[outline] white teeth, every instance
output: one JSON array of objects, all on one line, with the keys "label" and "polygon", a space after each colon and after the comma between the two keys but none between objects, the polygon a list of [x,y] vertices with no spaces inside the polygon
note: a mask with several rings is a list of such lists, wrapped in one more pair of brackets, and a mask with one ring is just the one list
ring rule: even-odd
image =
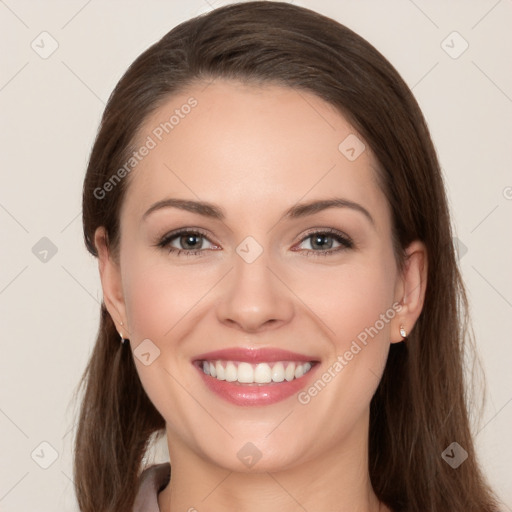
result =
[{"label": "white teeth", "polygon": [[202,368],[204,373],[219,380],[225,380],[229,382],[239,382],[245,384],[249,384],[253,383],[262,384],[273,382],[291,381],[301,377],[309,371],[312,367],[312,363],[308,362],[304,363],[287,362],[265,363],[252,364],[247,362],[221,361],[202,361]]},{"label": "white teeth", "polygon": [[215,366],[216,368],[216,378],[219,380],[225,380],[225,370],[221,363],[218,361]]},{"label": "white teeth", "polygon": [[265,363],[261,363],[256,366],[254,373],[254,382],[259,383],[268,383],[272,381],[272,373],[269,364]]},{"label": "white teeth", "polygon": [[290,381],[294,379],[295,373],[295,367],[294,363],[288,363],[285,370],[285,379],[288,381]]},{"label": "white teeth", "polygon": [[238,376],[238,373],[237,368],[232,362],[228,362],[226,365],[225,372],[225,380],[229,382],[233,382],[237,380]]},{"label": "white teeth", "polygon": [[249,363],[245,362],[241,362],[238,366],[238,382],[243,383],[250,383],[254,382],[254,371],[252,367]]},{"label": "white teeth", "polygon": [[271,377],[273,382],[281,382],[285,379],[285,375],[284,366],[281,362],[279,362],[273,365]]}]

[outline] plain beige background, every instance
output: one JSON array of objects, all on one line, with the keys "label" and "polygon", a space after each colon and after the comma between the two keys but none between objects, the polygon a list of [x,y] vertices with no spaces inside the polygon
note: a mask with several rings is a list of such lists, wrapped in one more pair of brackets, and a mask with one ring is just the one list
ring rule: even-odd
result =
[{"label": "plain beige background", "polygon": [[[106,99],[126,68],[145,49],[181,21],[228,2],[194,1],[44,1],[0,0],[1,63],[0,67],[1,151],[0,217],[2,240],[0,275],[0,304],[2,335],[0,363],[0,511],[77,511],[72,488],[72,442],[75,412],[70,399],[94,343],[102,294],[95,260],[84,249],[81,228],[81,189],[87,160]],[[487,378],[487,402],[481,421],[475,427],[478,452],[488,477],[504,502],[504,510],[512,511],[512,392],[511,377],[512,282],[510,225],[512,205],[511,147],[512,109],[512,31],[512,0],[453,1],[308,1],[294,2],[335,18],[369,40],[390,60],[411,87],[427,119],[444,171],[458,241],[461,269],[468,288],[478,348]]]}]

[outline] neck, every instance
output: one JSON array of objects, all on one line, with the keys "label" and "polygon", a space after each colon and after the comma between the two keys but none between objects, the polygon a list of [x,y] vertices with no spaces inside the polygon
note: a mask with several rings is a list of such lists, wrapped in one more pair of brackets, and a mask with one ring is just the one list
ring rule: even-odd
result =
[{"label": "neck", "polygon": [[259,512],[263,510],[270,512],[295,512],[302,510],[309,512],[322,512],[329,510],[340,512],[389,512],[388,508],[381,504],[373,491],[368,472],[367,441],[356,443],[348,439],[340,449],[333,449],[319,457],[287,469],[278,471],[241,473],[228,470],[214,465],[178,443],[173,439],[172,461],[171,481],[158,497],[160,512],[182,511],[213,512],[236,510],[244,512]]}]

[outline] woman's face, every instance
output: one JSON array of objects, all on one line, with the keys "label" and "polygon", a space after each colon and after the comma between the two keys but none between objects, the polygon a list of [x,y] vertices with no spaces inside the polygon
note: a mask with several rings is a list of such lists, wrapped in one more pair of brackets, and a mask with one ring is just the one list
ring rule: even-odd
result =
[{"label": "woman's face", "polygon": [[166,421],[171,458],[175,462],[186,455],[235,471],[286,469],[318,457],[337,457],[351,446],[365,446],[368,430],[369,404],[383,372],[390,343],[400,341],[399,325],[416,320],[401,303],[404,297],[404,281],[398,272],[391,241],[392,224],[389,206],[376,180],[376,160],[346,120],[331,106],[313,94],[276,86],[250,86],[220,80],[210,84],[197,84],[171,99],[146,120],[137,140],[140,160],[129,176],[130,182],[122,208],[119,268],[110,260],[103,265],[102,279],[111,314],[130,342],[138,373],[148,396]]}]

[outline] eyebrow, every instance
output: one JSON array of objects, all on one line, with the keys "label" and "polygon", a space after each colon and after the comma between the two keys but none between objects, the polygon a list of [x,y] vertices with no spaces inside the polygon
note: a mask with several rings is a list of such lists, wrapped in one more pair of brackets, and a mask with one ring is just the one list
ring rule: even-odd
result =
[{"label": "eyebrow", "polygon": [[[288,209],[280,220],[302,218],[319,212],[329,208],[348,208],[363,214],[372,225],[376,224],[368,210],[358,203],[342,198],[331,198],[333,199],[315,200],[307,203],[297,204]],[[187,200],[172,198],[166,198],[155,203],[144,213],[142,217],[144,221],[152,212],[165,208],[177,208],[211,218],[223,221],[226,216],[223,209],[211,203],[200,201]]]}]

